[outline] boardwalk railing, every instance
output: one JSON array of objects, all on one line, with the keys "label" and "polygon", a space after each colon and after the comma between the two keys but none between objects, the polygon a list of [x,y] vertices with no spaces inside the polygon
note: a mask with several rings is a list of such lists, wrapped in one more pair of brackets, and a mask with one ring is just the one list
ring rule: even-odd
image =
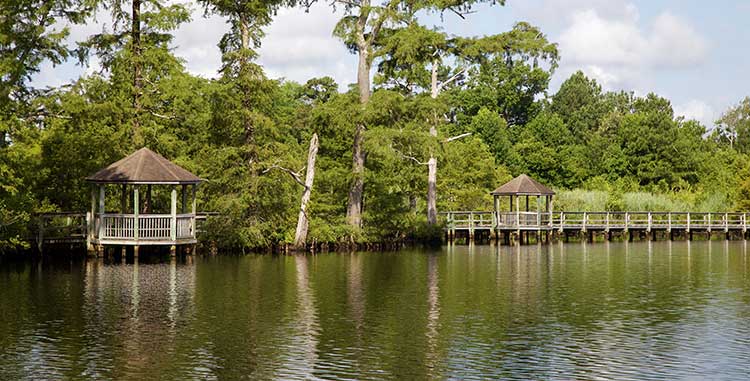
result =
[{"label": "boardwalk railing", "polygon": [[66,243],[85,242],[87,229],[86,218],[86,213],[73,213],[60,212],[56,213],[48,213],[36,215],[37,227],[34,239],[39,248],[45,242]]},{"label": "boardwalk railing", "polygon": [[591,230],[609,231],[614,230],[642,230],[649,231],[653,230],[712,231],[747,231],[747,213],[674,212],[558,212],[554,213],[544,212],[506,212],[453,211],[442,213],[447,230],[557,230],[561,231],[572,230],[586,231]]}]

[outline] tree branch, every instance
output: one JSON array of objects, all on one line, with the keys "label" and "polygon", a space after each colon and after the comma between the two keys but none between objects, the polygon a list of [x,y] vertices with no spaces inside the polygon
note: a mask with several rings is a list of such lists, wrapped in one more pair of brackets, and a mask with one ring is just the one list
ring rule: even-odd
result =
[{"label": "tree branch", "polygon": [[362,5],[359,3],[354,1],[346,0],[332,0],[332,3],[340,3],[347,6],[354,7],[359,7]]},{"label": "tree branch", "polygon": [[[308,188],[302,180],[301,178],[301,174],[299,172],[295,172],[292,170],[275,164],[261,172],[261,174],[265,174],[275,169],[285,172],[300,185],[306,189]],[[300,172],[304,170],[304,166],[303,168]]]},{"label": "tree branch", "polygon": [[149,110],[149,113],[155,117],[167,120],[172,120],[177,119],[173,116],[169,116],[160,114],[153,111]]},{"label": "tree branch", "polygon": [[463,12],[459,11],[452,7],[450,7],[446,8],[461,18],[465,20],[466,18],[465,16],[469,14],[476,13],[473,11],[469,11]]},{"label": "tree branch", "polygon": [[413,161],[414,162],[419,165],[427,165],[428,163],[423,162],[419,161],[416,157],[407,155],[398,150],[391,145],[391,149],[398,154],[404,159]]},{"label": "tree branch", "polygon": [[451,82],[457,79],[469,69],[465,68],[464,68],[451,77],[444,81],[438,85],[438,91],[442,90],[443,88]]},{"label": "tree branch", "polygon": [[445,142],[450,142],[469,136],[473,134],[471,132],[467,132],[469,133],[466,133],[455,136],[445,139],[444,143]]}]

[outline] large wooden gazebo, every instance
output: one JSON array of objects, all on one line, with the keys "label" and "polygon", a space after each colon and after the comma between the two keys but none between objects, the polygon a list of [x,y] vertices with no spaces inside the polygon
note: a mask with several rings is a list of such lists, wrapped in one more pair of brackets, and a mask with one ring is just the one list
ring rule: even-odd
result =
[{"label": "large wooden gazebo", "polygon": [[[494,210],[496,217],[496,230],[543,230],[549,226],[552,218],[552,199],[555,194],[554,191],[525,174],[522,174],[491,192],[494,198]],[[501,211],[501,197],[509,197],[509,207],[507,211]],[[530,197],[535,199],[535,211],[530,210]],[[525,197],[525,207],[521,207],[521,201]]]},{"label": "large wooden gazebo", "polygon": [[[89,249],[102,253],[104,246],[132,246],[134,255],[138,257],[139,245],[162,245],[170,247],[170,253],[174,256],[178,245],[192,245],[196,243],[195,219],[196,215],[196,186],[201,182],[200,178],[147,148],[143,148],[89,176],[86,180],[93,184],[91,194],[91,211],[87,213],[88,227],[87,242]],[[152,186],[169,187],[170,192],[169,210],[158,210],[152,198]],[[106,211],[107,205],[117,205],[116,200],[107,199],[108,188],[120,195],[118,212]],[[177,194],[179,186],[181,195],[179,204]],[[145,201],[140,198],[145,187]],[[188,202],[188,187],[190,187],[190,200]]]}]

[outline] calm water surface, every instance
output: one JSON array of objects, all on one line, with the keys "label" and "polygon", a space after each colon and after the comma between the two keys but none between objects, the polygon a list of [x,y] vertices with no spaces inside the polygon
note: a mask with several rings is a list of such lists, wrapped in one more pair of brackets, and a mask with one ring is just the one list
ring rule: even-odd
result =
[{"label": "calm water surface", "polygon": [[482,379],[696,379],[750,379],[750,272],[746,242],[706,242],[579,244],[516,247],[458,246],[431,251],[407,251],[390,253],[324,254],[313,256],[223,256],[161,262],[143,259],[139,264],[97,261],[0,262],[0,380],[46,379]]}]

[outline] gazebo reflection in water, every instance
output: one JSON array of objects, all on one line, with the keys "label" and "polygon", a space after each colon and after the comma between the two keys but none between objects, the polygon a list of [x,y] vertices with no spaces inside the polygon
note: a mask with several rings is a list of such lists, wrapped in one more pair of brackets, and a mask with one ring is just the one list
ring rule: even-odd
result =
[{"label": "gazebo reflection in water", "polygon": [[[109,246],[132,247],[134,256],[138,256],[140,246],[147,245],[169,246],[171,255],[175,255],[179,245],[189,245],[192,250],[196,242],[196,188],[202,179],[147,148],[142,148],[132,154],[102,169],[85,180],[93,184],[91,195],[91,209],[87,214],[87,245],[89,252],[96,252],[99,256],[103,255],[104,247]],[[118,189],[113,192],[120,195],[119,212],[107,211],[107,207],[116,207],[117,199],[107,198],[108,189]],[[169,210],[165,210],[167,203],[158,197],[163,194],[163,188],[169,189]],[[153,197],[152,186],[157,186],[157,199]],[[145,187],[145,196],[142,201],[142,192]],[[180,196],[178,201],[178,186],[180,190]]]}]

